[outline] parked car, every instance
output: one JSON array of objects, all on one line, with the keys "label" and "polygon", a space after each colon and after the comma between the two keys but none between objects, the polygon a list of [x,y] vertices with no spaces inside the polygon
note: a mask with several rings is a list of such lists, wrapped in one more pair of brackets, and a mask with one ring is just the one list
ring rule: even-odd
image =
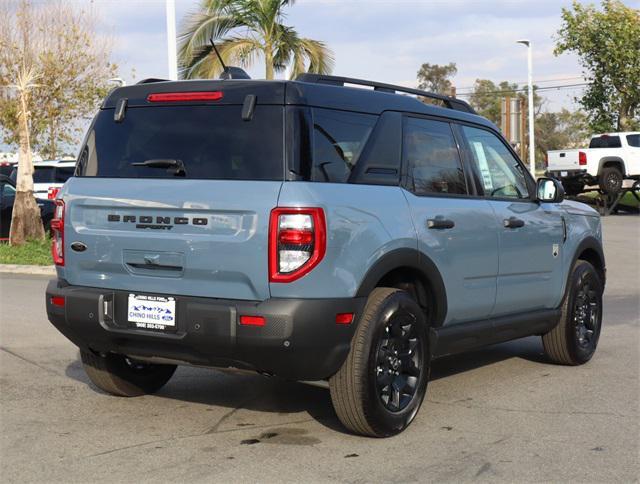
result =
[{"label": "parked car", "polygon": [[[34,163],[34,172],[33,176],[34,186],[34,195],[39,199],[53,199],[59,188],[74,174],[76,162],[73,160],[53,160]],[[10,177],[15,184],[17,174],[17,166],[15,166],[11,173]],[[53,196],[49,195],[53,192]]]},{"label": "parked car", "polygon": [[[11,223],[16,191],[15,186],[9,177],[0,174],[0,239],[5,239],[9,237]],[[40,209],[44,228],[47,233],[50,231],[50,227],[54,212],[55,204],[49,200],[42,200],[38,199],[37,202]]]},{"label": "parked car", "polygon": [[10,176],[13,171],[16,165],[12,162],[6,161],[1,161],[0,164],[0,175],[5,176]]},{"label": "parked car", "polygon": [[[605,268],[599,214],[587,205],[564,200],[560,182],[544,177],[535,182],[497,128],[463,101],[416,90],[362,80],[306,74],[295,81],[212,80],[144,83],[112,90],[95,117],[79,157],[77,174],[61,189],[52,226],[57,277],[46,288],[47,318],[80,349],[85,372],[96,386],[116,396],[137,396],[161,389],[180,364],[249,370],[299,381],[327,381],[338,419],[352,432],[375,437],[400,433],[413,420],[424,398],[432,359],[529,335],[540,335],[549,361],[573,366],[587,362],[596,351],[601,325]],[[444,107],[429,105],[406,94],[430,98]]]},{"label": "parked car", "polygon": [[567,194],[576,195],[583,192],[585,185],[598,185],[603,192],[609,194],[618,194],[621,190],[625,179],[640,180],[640,132],[622,132],[618,133],[599,134],[592,137],[588,149],[556,150],[547,152],[548,168],[548,175],[561,180]]}]

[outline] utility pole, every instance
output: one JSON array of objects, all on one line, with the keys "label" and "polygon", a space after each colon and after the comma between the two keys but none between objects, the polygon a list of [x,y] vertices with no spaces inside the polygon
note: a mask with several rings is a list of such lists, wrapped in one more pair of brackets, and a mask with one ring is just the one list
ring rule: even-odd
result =
[{"label": "utility pole", "polygon": [[527,46],[528,52],[528,105],[529,127],[529,155],[530,171],[535,180],[535,146],[534,123],[534,115],[535,115],[533,103],[533,86],[532,63],[532,44],[530,40],[523,39],[516,42]]},{"label": "utility pole", "polygon": [[168,57],[168,64],[169,80],[177,80],[178,76],[177,69],[177,59],[176,36],[176,23],[175,4],[175,0],[165,0],[166,8],[167,51]]}]

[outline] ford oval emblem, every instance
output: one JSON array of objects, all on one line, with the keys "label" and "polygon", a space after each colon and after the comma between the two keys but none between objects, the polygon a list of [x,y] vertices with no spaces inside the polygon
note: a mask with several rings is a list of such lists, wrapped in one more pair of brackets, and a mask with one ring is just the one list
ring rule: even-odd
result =
[{"label": "ford oval emblem", "polygon": [[78,242],[73,242],[71,245],[72,250],[76,251],[77,252],[84,252],[87,248],[87,247],[84,243]]}]

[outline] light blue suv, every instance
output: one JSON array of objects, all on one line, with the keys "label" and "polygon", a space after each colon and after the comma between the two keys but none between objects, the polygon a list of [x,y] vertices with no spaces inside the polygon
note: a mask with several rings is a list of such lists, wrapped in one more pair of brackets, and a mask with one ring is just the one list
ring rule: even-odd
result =
[{"label": "light blue suv", "polygon": [[327,381],[338,418],[352,432],[372,436],[391,436],[405,429],[415,416],[425,395],[432,359],[525,336],[541,335],[549,360],[571,366],[587,362],[595,351],[601,327],[605,270],[599,214],[585,205],[564,200],[560,183],[544,178],[535,182],[495,127],[460,100],[374,82],[308,74],[295,81],[222,80],[167,82],[152,80],[111,91],[92,123],[79,156],[76,172],[60,192],[52,228],[55,233],[52,249],[58,276],[46,289],[48,319],[80,349],[86,373],[99,388],[121,397],[156,392],[169,380],[178,364],[250,370],[300,381]]}]

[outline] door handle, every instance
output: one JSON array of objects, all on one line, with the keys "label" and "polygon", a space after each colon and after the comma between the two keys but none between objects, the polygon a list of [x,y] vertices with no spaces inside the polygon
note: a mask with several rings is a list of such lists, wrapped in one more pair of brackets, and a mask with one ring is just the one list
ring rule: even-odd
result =
[{"label": "door handle", "polygon": [[450,229],[454,228],[455,224],[452,220],[445,219],[441,217],[435,217],[437,218],[427,220],[427,227],[430,229],[442,230],[446,229]]},{"label": "door handle", "polygon": [[512,229],[519,228],[523,227],[525,225],[525,221],[517,218],[515,217],[510,217],[509,219],[505,219],[504,222],[504,227]]}]

